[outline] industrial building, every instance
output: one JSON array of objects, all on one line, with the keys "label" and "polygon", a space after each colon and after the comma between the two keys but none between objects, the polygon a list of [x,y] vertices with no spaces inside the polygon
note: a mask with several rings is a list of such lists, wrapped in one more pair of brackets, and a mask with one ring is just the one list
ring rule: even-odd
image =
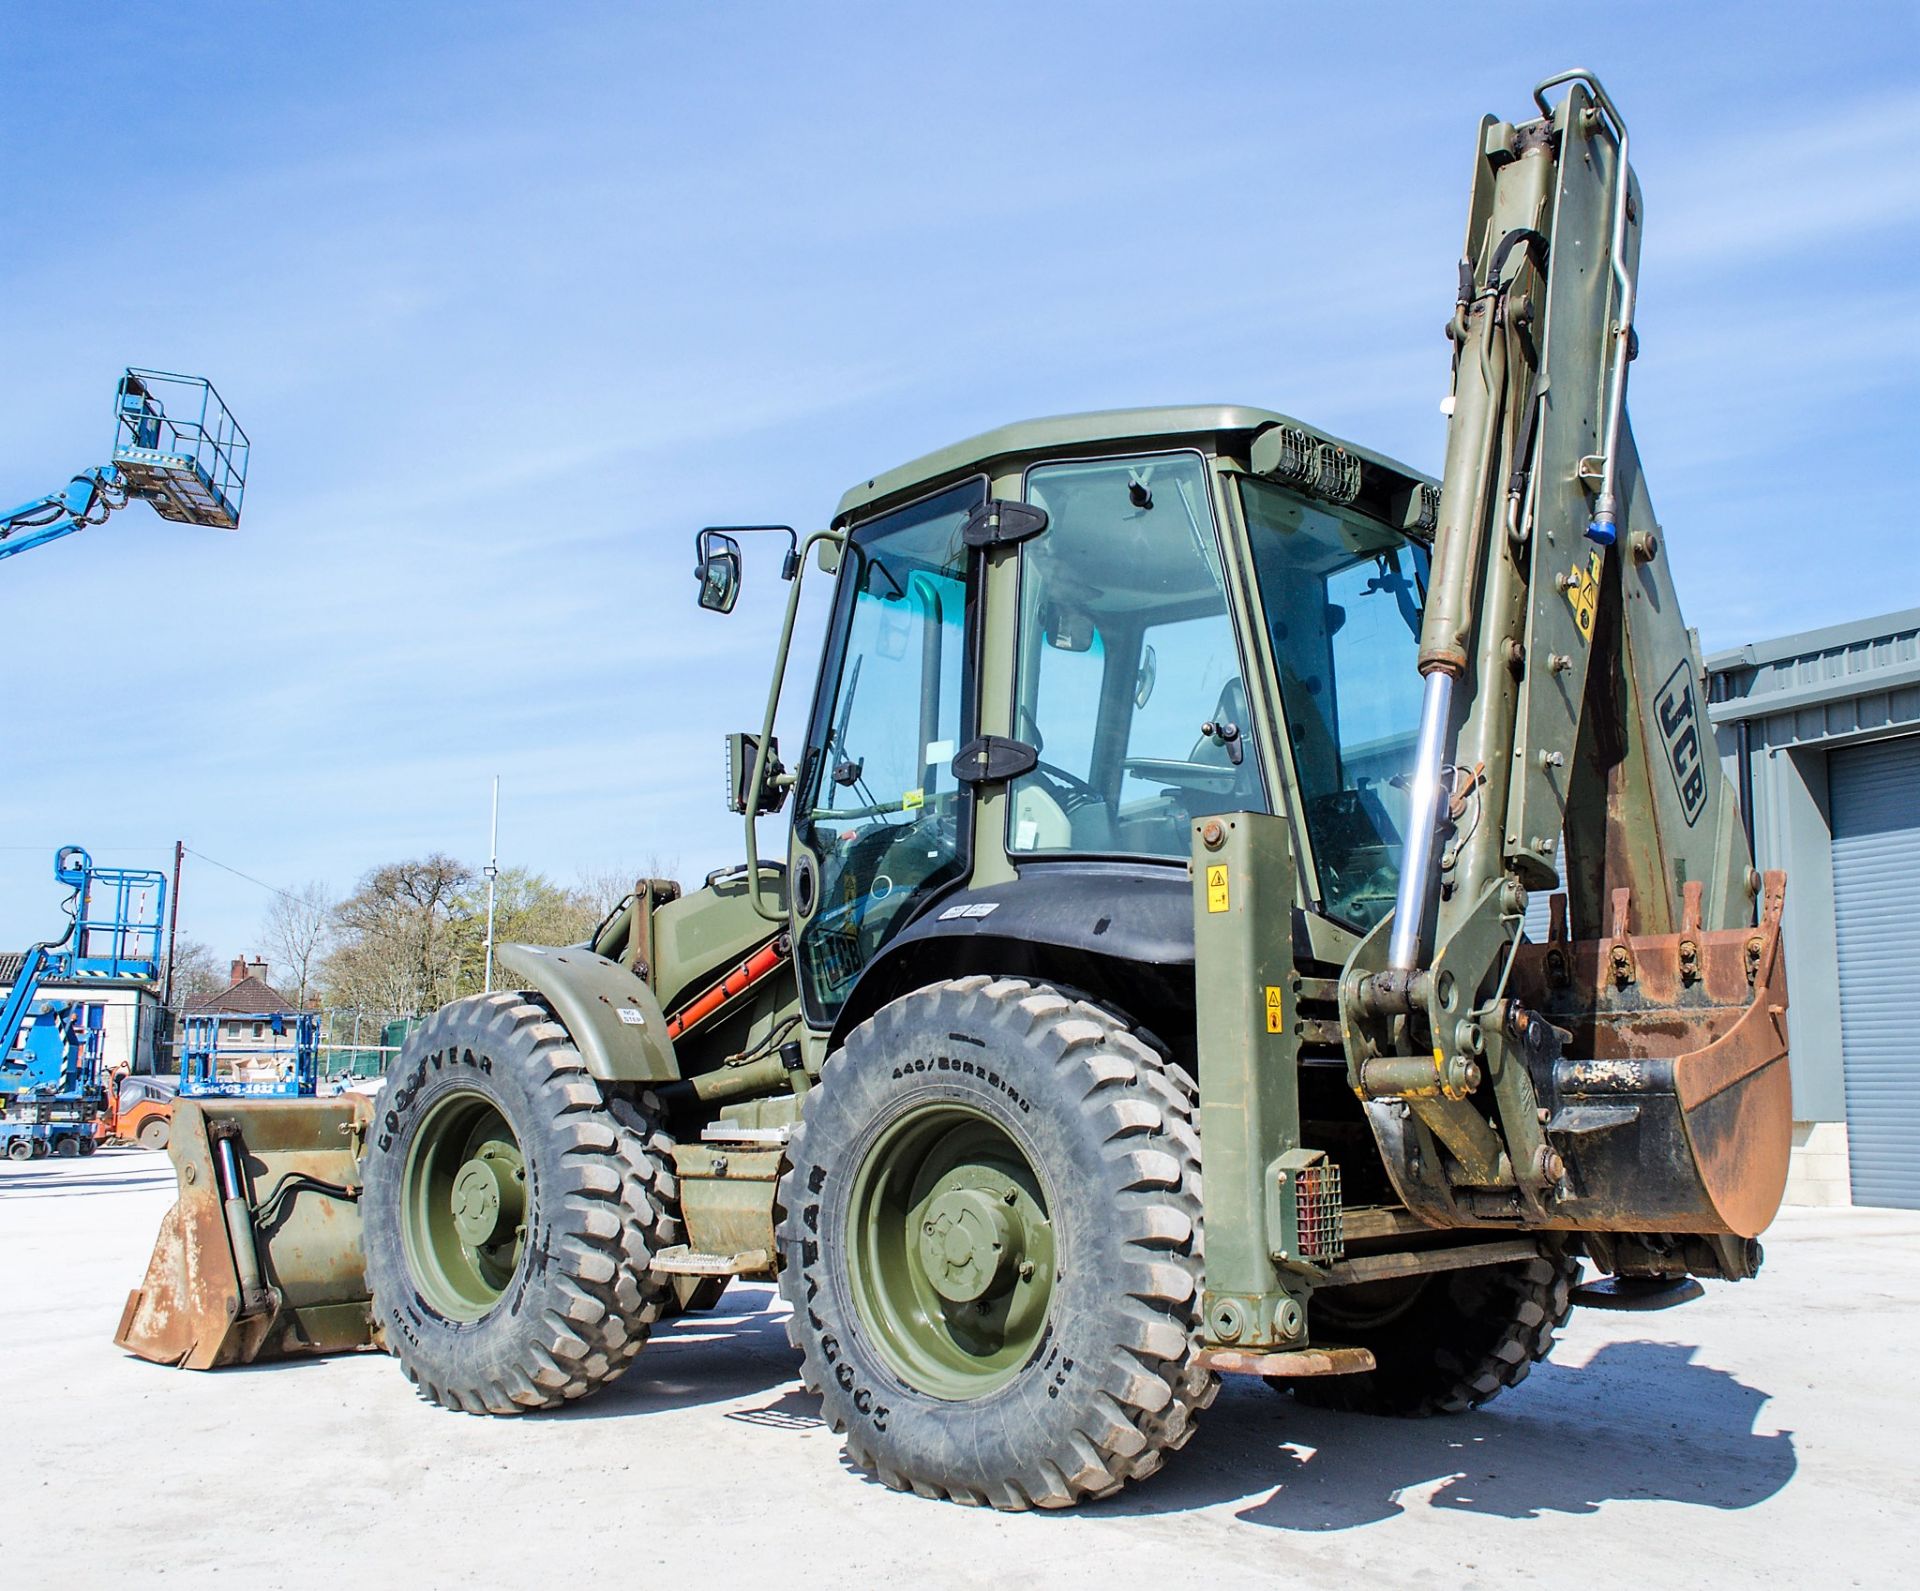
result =
[{"label": "industrial building", "polygon": [[1907,979],[1920,961],[1920,608],[1726,650],[1709,658],[1710,714],[1727,776],[1737,781],[1758,867],[1787,870],[1784,941],[1788,960],[1795,1136],[1788,1202],[1920,1207],[1920,1105],[1912,1086],[1920,1067],[1920,1043],[1904,1000]]}]

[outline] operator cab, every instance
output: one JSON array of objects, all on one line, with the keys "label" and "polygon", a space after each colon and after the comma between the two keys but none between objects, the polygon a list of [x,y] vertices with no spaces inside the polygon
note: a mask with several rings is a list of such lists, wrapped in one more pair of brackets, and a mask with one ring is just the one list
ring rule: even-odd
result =
[{"label": "operator cab", "polygon": [[1185,881],[1194,820],[1235,811],[1289,812],[1308,875],[1302,901],[1352,939],[1391,908],[1420,698],[1415,656],[1427,572],[1422,520],[1435,507],[1433,489],[1404,467],[1257,409],[1199,408],[1094,414],[1007,427],[880,477],[846,496],[834,525],[846,538],[804,755],[795,770],[790,879],[800,980],[810,1023],[831,1025],[858,976],[907,925],[937,912],[957,892],[1033,878],[1055,865]]}]

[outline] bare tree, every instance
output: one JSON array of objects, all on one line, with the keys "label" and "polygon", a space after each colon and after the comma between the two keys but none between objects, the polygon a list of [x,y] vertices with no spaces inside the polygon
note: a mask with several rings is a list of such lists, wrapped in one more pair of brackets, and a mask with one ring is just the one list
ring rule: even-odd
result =
[{"label": "bare tree", "polygon": [[295,986],[294,1003],[302,1009],[307,1008],[319,965],[326,952],[333,924],[333,905],[324,884],[313,880],[296,892],[276,894],[261,928],[261,939],[272,961],[281,969],[287,982]]},{"label": "bare tree", "polygon": [[323,964],[322,977],[330,997],[339,1003],[418,1014],[433,1010],[458,992],[461,948],[454,930],[466,913],[463,895],[474,876],[464,864],[439,852],[426,857],[376,867],[364,875],[354,893],[333,907],[332,924],[338,942]]},{"label": "bare tree", "polygon": [[579,871],[577,892],[586,898],[596,913],[596,921],[603,920],[634,891],[636,883],[642,879],[672,879],[677,877],[679,858],[665,856],[658,852],[649,852],[631,868],[613,867],[583,868]]},{"label": "bare tree", "polygon": [[220,963],[210,948],[202,942],[180,936],[173,946],[172,997],[175,1008],[180,1008],[189,997],[217,993],[227,988],[228,980]]}]

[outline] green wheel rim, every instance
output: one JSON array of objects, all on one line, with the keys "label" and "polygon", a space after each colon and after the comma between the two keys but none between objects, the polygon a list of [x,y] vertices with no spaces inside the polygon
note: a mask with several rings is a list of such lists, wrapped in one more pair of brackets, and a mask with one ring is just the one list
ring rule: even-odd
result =
[{"label": "green wheel rim", "polygon": [[909,1386],[947,1401],[982,1398],[1011,1382],[1035,1354],[1045,1335],[1056,1278],[1055,1240],[1045,1187],[1023,1149],[999,1124],[970,1107],[942,1103],[913,1109],[884,1128],[863,1157],[852,1184],[848,1217],[848,1274],[856,1311],[884,1357]]},{"label": "green wheel rim", "polygon": [[414,1280],[425,1300],[449,1320],[478,1320],[497,1305],[517,1271],[525,1245],[527,1174],[520,1146],[500,1109],[486,1096],[462,1090],[440,1099],[422,1122],[406,1158],[401,1187],[403,1241]]}]

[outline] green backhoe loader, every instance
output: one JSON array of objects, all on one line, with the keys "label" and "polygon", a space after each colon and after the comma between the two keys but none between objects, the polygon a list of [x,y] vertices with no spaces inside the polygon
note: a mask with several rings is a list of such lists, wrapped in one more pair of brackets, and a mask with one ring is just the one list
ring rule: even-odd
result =
[{"label": "green backhoe loader", "polygon": [[[197,1367],[379,1343],[435,1403],[500,1415],[560,1406],[623,1373],[664,1315],[710,1307],[735,1278],[777,1279],[802,1372],[857,1464],[897,1489],[1008,1508],[1072,1505],[1149,1474],[1188,1439],[1224,1374],[1250,1374],[1313,1404],[1408,1415],[1470,1408],[1523,1379],[1574,1306],[1662,1309],[1754,1272],[1786,1179],[1790,1116],[1778,874],[1760,879],[1706,730],[1700,653],[1682,618],[1624,410],[1642,212],[1623,120],[1590,73],[1549,78],[1522,121],[1482,120],[1452,322],[1453,389],[1443,481],[1276,412],[1230,406],[1109,411],[1008,426],[862,482],[811,535],[780,529],[789,597],[761,727],[728,738],[730,802],[745,819],[745,862],[692,890],[645,879],[587,946],[504,948],[509,991],[454,1001],[413,1033],[377,1100],[181,1104],[172,1133],[181,1196],[117,1339],[136,1354]],[[806,573],[834,582],[804,746],[783,754],[772,734]],[[700,604],[731,610],[751,538],[738,526],[699,535]],[[785,810],[785,857],[760,849]]]}]

